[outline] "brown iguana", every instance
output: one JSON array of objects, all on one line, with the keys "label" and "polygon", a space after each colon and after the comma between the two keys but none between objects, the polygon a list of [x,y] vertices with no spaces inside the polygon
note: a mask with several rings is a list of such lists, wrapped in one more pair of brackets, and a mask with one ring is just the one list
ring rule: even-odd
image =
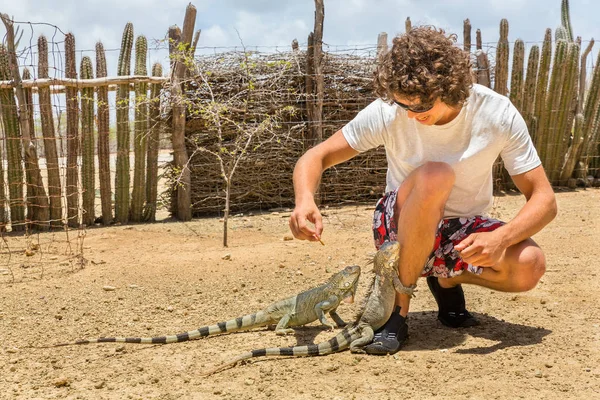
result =
[{"label": "brown iguana", "polygon": [[395,304],[396,291],[412,295],[415,285],[407,288],[402,285],[398,277],[398,266],[399,246],[398,242],[385,242],[375,255],[373,270],[374,274],[372,283],[366,295],[362,309],[357,316],[357,320],[328,341],[309,345],[288,347],[256,349],[242,354],[204,374],[206,376],[219,371],[229,366],[250,358],[265,356],[316,356],[330,354],[344,350],[349,347],[352,353],[364,353],[363,347],[372,342],[374,336],[374,332],[385,324],[392,314]]},{"label": "brown iguana", "polygon": [[216,334],[245,330],[277,324],[275,331],[278,334],[285,334],[294,332],[289,326],[298,326],[310,323],[318,319],[324,325],[332,329],[335,328],[324,315],[327,311],[339,328],[346,325],[336,312],[337,308],[342,300],[353,302],[356,289],[361,270],[360,266],[349,266],[334,274],[324,285],[307,290],[288,298],[276,302],[258,312],[215,324],[201,327],[195,330],[173,335],[169,335],[157,337],[141,337],[133,338],[117,337],[90,339],[55,345],[51,347],[97,343],[113,343],[164,344],[187,341]]}]

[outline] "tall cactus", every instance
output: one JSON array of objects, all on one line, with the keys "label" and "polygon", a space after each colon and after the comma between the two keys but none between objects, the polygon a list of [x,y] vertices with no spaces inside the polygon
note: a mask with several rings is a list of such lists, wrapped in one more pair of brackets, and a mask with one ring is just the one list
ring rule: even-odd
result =
[{"label": "tall cactus", "polygon": [[556,41],[563,40],[567,42],[569,42],[568,34],[566,30],[563,26],[560,26],[556,28],[555,33],[555,39]]},{"label": "tall cactus", "polygon": [[595,42],[593,38],[592,38],[585,49],[582,53],[580,63],[579,91],[578,98],[577,113],[581,113],[583,109],[584,104],[586,84],[587,72],[587,65],[586,60],[591,51],[593,47]]},{"label": "tall cactus", "polygon": [[540,157],[547,170],[548,175],[552,173],[550,169],[551,159],[553,153],[554,141],[558,134],[558,122],[560,110],[562,84],[566,74],[568,43],[563,40],[556,41],[556,50],[550,80],[550,85],[547,93],[545,106],[546,110],[541,121],[540,129],[538,133],[540,146]]},{"label": "tall cactus", "polygon": [[535,101],[536,83],[540,58],[540,53],[539,46],[533,45],[530,49],[525,80],[522,106],[520,110],[526,121],[531,135],[535,135],[532,130],[532,123]]},{"label": "tall cactus", "polygon": [[[83,192],[82,196],[83,204],[82,224],[89,226],[94,225],[95,215],[94,209],[95,203],[95,153],[94,149],[95,145],[94,140],[94,88],[83,88],[81,96],[81,124],[82,146],[82,186]],[[84,56],[81,61],[80,73],[82,79],[93,79],[93,72],[92,61],[88,56]]]},{"label": "tall cactus", "polygon": [[[160,115],[160,99],[162,84],[151,84],[150,87],[151,94],[149,112],[150,115],[149,120],[148,155],[147,160],[146,186],[146,202],[144,212],[144,220],[154,222],[156,218],[157,201],[158,193],[158,160],[160,140],[162,129],[162,123]],[[163,74],[161,63],[155,63],[152,69],[152,76],[159,77]]]},{"label": "tall cactus", "polygon": [[[141,222],[143,219],[143,210],[146,192],[145,187],[146,182],[145,178],[147,150],[148,120],[148,112],[147,83],[137,83],[135,86],[135,118],[134,141],[134,176],[130,216],[132,222]],[[135,75],[147,75],[147,69],[146,65],[147,57],[147,39],[143,36],[137,36],[135,47]]]},{"label": "tall cactus", "polygon": [[[6,231],[6,227],[8,223],[6,208],[5,182],[4,179],[4,163],[0,161],[0,233],[4,233]],[[0,160],[3,160],[4,158],[2,149],[3,147],[0,142]],[[1,92],[0,94],[0,105],[1,103]]]},{"label": "tall cactus", "polygon": [[[49,209],[48,198],[44,186],[37,153],[37,141],[35,131],[33,109],[33,94],[31,89],[23,89],[24,96],[26,101],[27,114],[29,121],[29,148],[25,152],[25,164],[27,187],[27,217],[30,222],[32,228],[38,230],[47,230],[49,226]],[[23,79],[27,80],[31,79],[31,74],[28,68],[25,68],[23,72]]]},{"label": "tall cactus", "polygon": [[[102,216],[102,223],[108,226],[112,221],[112,199],[111,186],[110,163],[110,150],[109,143],[110,125],[108,95],[108,86],[99,86],[97,89],[97,108],[98,130],[98,141],[97,145],[100,192]],[[96,77],[102,78],[107,76],[107,69],[105,52],[102,42],[96,43]]]},{"label": "tall cactus", "polygon": [[546,30],[542,48],[540,63],[536,87],[535,100],[534,114],[537,121],[537,128],[532,138],[538,151],[541,152],[541,136],[538,134],[544,126],[544,115],[546,111],[545,105],[548,88],[549,75],[552,57],[552,31],[548,28]]},{"label": "tall cactus", "polygon": [[476,31],[476,49],[478,50],[482,50],[482,40],[481,31],[482,30],[478,29]]},{"label": "tall cactus", "polygon": [[[115,186],[115,218],[117,222],[123,223],[127,223],[129,218],[129,197],[130,175],[130,163],[129,159],[130,147],[129,103],[130,91],[128,83],[118,87],[116,99],[117,129],[117,168]],[[127,76],[130,74],[131,54],[134,38],[133,27],[132,23],[127,23],[123,32],[121,48],[119,57],[118,76]]]},{"label": "tall cactus", "polygon": [[[68,226],[73,227],[78,227],[79,223],[79,203],[78,160],[80,149],[79,124],[78,91],[76,88],[68,87],[66,89],[67,123],[67,163],[66,182],[67,212]],[[77,78],[75,46],[75,38],[73,34],[69,33],[65,37],[65,59],[66,69],[65,74],[66,78]]]},{"label": "tall cactus", "polygon": [[583,129],[585,120],[583,114],[580,113],[575,115],[575,123],[573,133],[573,138],[566,155],[564,164],[561,169],[561,173],[559,181],[561,185],[567,184],[572,175],[582,143],[583,143],[584,135]]},{"label": "tall cactus", "polygon": [[494,89],[498,94],[506,95],[508,91],[508,75],[509,53],[508,30],[509,28],[507,19],[502,19],[500,25],[500,38],[498,42],[496,54],[495,76],[494,83]]},{"label": "tall cactus", "polygon": [[572,134],[573,117],[572,113],[573,107],[573,102],[576,101],[577,85],[579,69],[580,46],[575,42],[569,42],[568,45],[564,78],[562,84],[557,122],[557,128],[553,139],[553,146],[550,161],[550,176],[551,182],[557,184],[560,177],[560,170],[563,165],[564,158],[568,143]]},{"label": "tall cactus", "polygon": [[[11,227],[13,231],[22,231],[26,229],[25,224],[25,203],[23,187],[24,186],[23,165],[21,137],[17,110],[17,106],[14,95],[13,88],[7,89],[0,89],[0,102],[2,113],[2,118],[5,135],[5,143],[7,166],[7,178],[9,193],[9,200]],[[6,47],[0,43],[0,80],[12,80],[9,66],[8,53]]]},{"label": "tall cactus", "polygon": [[412,23],[410,17],[407,17],[405,21],[405,31],[408,32],[412,29]]},{"label": "tall cactus", "polygon": [[566,40],[573,43],[573,37],[574,39],[573,32],[570,17],[570,13],[569,2],[568,0],[562,0],[561,9],[561,23],[565,30]]},{"label": "tall cactus", "polygon": [[[50,89],[46,87],[41,87],[38,92],[41,124],[48,178],[49,212],[50,225],[54,227],[62,226],[62,192],[55,129]],[[46,37],[42,35],[38,40],[38,75],[40,79],[49,78],[48,55],[48,45]]]},{"label": "tall cactus", "polygon": [[524,43],[521,39],[517,39],[514,45],[514,49],[511,80],[510,85],[510,99],[517,109],[522,110],[524,83],[524,63],[525,47]]},{"label": "tall cactus", "polygon": [[[576,156],[576,160],[580,159],[587,163],[589,155],[594,153],[592,147],[597,144],[598,131],[600,130],[599,115],[600,117],[600,68],[596,67],[593,73],[588,95],[585,101],[584,112],[583,140],[578,153]],[[600,66],[600,52],[596,61],[596,66]]]}]

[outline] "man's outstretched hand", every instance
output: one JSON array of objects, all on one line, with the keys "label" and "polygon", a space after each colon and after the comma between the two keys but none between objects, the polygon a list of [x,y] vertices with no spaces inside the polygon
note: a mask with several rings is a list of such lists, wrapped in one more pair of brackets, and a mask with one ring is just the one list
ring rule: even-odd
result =
[{"label": "man's outstretched hand", "polygon": [[[323,230],[322,217],[315,203],[305,206],[297,205],[290,216],[289,225],[291,231],[295,238],[302,240],[316,241],[320,241],[321,235]],[[313,224],[314,228],[307,223],[309,222]]]}]

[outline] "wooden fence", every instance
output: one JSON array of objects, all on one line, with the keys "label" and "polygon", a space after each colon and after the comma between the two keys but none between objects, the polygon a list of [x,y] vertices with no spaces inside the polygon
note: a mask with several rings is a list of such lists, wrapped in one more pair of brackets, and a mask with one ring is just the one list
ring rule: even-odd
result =
[{"label": "wooden fence", "polygon": [[[134,44],[133,27],[130,23],[125,27],[119,58],[118,77],[107,77],[106,53],[102,44],[97,42],[95,66],[90,57],[84,55],[77,69],[75,36],[66,33],[64,43],[64,76],[51,78],[49,72],[47,39],[42,34],[37,41],[37,79],[31,79],[32,71],[24,67],[21,76],[13,22],[5,15],[1,17],[7,31],[6,45],[0,45],[0,103],[3,134],[0,139],[0,231],[23,231],[86,227],[98,222],[103,224],[153,221],[156,217],[158,189],[159,147],[163,136],[170,130],[165,124],[164,93],[172,79],[163,76],[162,65],[154,64],[150,75],[146,68],[148,45],[145,36],[138,36]],[[108,91],[116,91],[115,106],[111,109]],[[131,71],[132,57],[135,62]]]},{"label": "wooden fence", "polygon": [[[187,129],[187,144],[192,174],[191,198],[192,213],[197,216],[223,213],[228,197],[233,212],[293,206],[293,189],[291,177],[294,164],[306,149],[333,134],[375,98],[371,83],[378,53],[388,50],[387,33],[380,34],[376,47],[362,46],[362,54],[323,51],[321,33],[323,22],[322,1],[316,0],[315,29],[309,36],[306,50],[300,50],[296,41],[292,42],[292,50],[271,55],[252,52],[227,53],[201,58],[197,61],[199,71],[211,71],[210,79],[199,83],[194,102],[201,105],[208,95],[208,85],[220,103],[228,107],[228,119],[258,121],[285,108],[294,109],[294,117],[283,121],[268,143],[255,142],[239,164],[235,177],[227,184],[222,180],[223,172],[216,161],[215,154],[222,159],[228,154],[236,154],[235,143],[240,134],[239,125],[220,126],[226,133],[217,135],[211,122],[203,118],[201,112],[189,117]],[[587,43],[582,53],[582,39],[570,39],[564,26],[558,29],[557,38],[553,40],[551,31],[547,29],[543,42],[531,46],[525,64],[525,44],[520,38],[509,44],[508,20],[501,20],[499,41],[484,43],[478,29],[473,43],[471,23],[467,18],[464,22],[462,47],[472,55],[474,81],[509,97],[524,117],[549,178],[554,186],[600,186],[598,146],[600,123],[600,68],[594,68],[590,74],[586,67],[593,40]],[[358,155],[354,160],[326,171],[321,182],[318,198],[324,204],[336,204],[378,199],[385,186],[386,159],[382,149]],[[494,169],[495,189],[511,189],[513,184],[498,159]],[[568,7],[563,7],[563,23],[569,26]],[[406,30],[413,29],[409,17],[406,21]],[[253,66],[250,74],[259,80],[248,75],[248,63]]]},{"label": "wooden fence", "polygon": [[[165,78],[161,64],[154,65],[151,72],[146,70],[147,39],[139,35],[134,43],[133,26],[129,23],[124,30],[117,76],[107,77],[105,50],[100,42],[96,46],[96,61],[84,56],[77,68],[74,35],[64,36],[64,76],[49,77],[47,38],[40,36],[37,42],[37,75],[19,67],[13,23],[5,14],[2,19],[7,29],[6,47],[0,45],[0,100],[3,133],[0,151],[0,230],[42,229],[89,226],[98,221],[103,224],[154,221],[158,199],[158,159],[160,138],[168,135],[174,158],[170,164],[172,204],[170,209],[179,220],[188,220],[194,215],[223,209],[224,189],[217,181],[223,176],[214,158],[199,158],[198,138],[216,143],[210,127],[193,120],[184,98],[194,91],[191,102],[198,101],[201,89],[186,86],[189,73],[185,60],[192,57],[200,34],[193,35],[196,8],[189,4],[182,28],[169,28],[170,55],[182,53],[186,59],[172,58]],[[566,5],[563,9],[563,26],[557,30],[555,41],[547,29],[542,46],[532,45],[526,64],[524,42],[518,38],[512,46],[512,64],[507,20],[500,22],[500,37],[495,47],[484,47],[479,29],[473,46],[469,19],[464,21],[463,47],[472,54],[474,80],[508,96],[523,115],[553,185],[598,184],[598,138],[600,127],[600,68],[585,69],[593,43],[573,37]],[[369,84],[377,53],[387,50],[387,35],[381,34],[375,52],[366,56],[328,54],[322,49],[323,0],[316,0],[315,28],[308,38],[307,51],[300,51],[296,41],[280,66],[295,65],[296,75],[278,84],[277,92],[283,94],[283,103],[271,104],[264,113],[265,103],[247,103],[243,111],[245,122],[255,106],[256,115],[263,116],[290,105],[296,116],[282,122],[281,137],[261,147],[254,160],[249,152],[238,174],[261,187],[245,187],[233,201],[242,209],[292,205],[291,167],[303,150],[328,137],[375,97]],[[376,198],[384,185],[385,158],[380,152],[353,161],[351,167],[362,172],[353,176],[341,166],[325,175],[320,196],[329,203]],[[509,182],[499,163],[495,173],[495,184],[507,186]],[[232,72],[221,67],[211,71],[215,82]],[[109,108],[108,91],[116,91],[115,108]],[[54,111],[60,106],[66,110],[64,119]],[[240,83],[242,90],[248,89],[248,81]],[[56,98],[64,95],[64,107]],[[411,29],[410,18],[405,27]]]}]

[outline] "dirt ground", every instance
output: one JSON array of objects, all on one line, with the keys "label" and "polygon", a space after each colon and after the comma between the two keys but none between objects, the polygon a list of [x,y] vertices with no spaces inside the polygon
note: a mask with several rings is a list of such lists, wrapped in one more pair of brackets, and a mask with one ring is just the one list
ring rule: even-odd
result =
[{"label": "dirt ground", "polygon": [[[244,351],[256,348],[321,342],[335,334],[315,323],[297,330],[295,335],[281,337],[266,329],[229,334],[182,343],[166,345],[107,344],[40,349],[27,348],[91,337],[108,336],[154,336],[185,331],[259,310],[274,301],[319,284],[347,264],[362,264],[373,249],[370,230],[371,207],[365,205],[326,209],[325,245],[286,239],[288,210],[232,218],[229,248],[222,248],[222,224],[218,218],[198,219],[186,224],[167,220],[153,225],[118,226],[88,230],[83,244],[86,266],[60,261],[63,233],[39,236],[42,248],[33,247],[34,256],[13,254],[10,260],[0,260],[0,399],[252,399],[275,398],[306,399],[435,399],[600,399],[600,264],[600,190],[594,189],[557,193],[560,211],[557,219],[535,238],[547,253],[548,271],[537,288],[524,294],[500,293],[477,287],[465,287],[469,309],[481,320],[482,326],[459,330],[446,328],[436,320],[435,303],[423,280],[409,314],[409,341],[399,354],[383,357],[354,355],[347,351],[323,357],[258,359],[205,378],[200,373]],[[509,220],[524,202],[521,196],[509,195],[496,198],[495,215]],[[366,286],[363,279],[355,303],[338,309],[342,317],[350,321]],[[8,237],[7,243],[13,251],[25,246],[22,238]]]}]

